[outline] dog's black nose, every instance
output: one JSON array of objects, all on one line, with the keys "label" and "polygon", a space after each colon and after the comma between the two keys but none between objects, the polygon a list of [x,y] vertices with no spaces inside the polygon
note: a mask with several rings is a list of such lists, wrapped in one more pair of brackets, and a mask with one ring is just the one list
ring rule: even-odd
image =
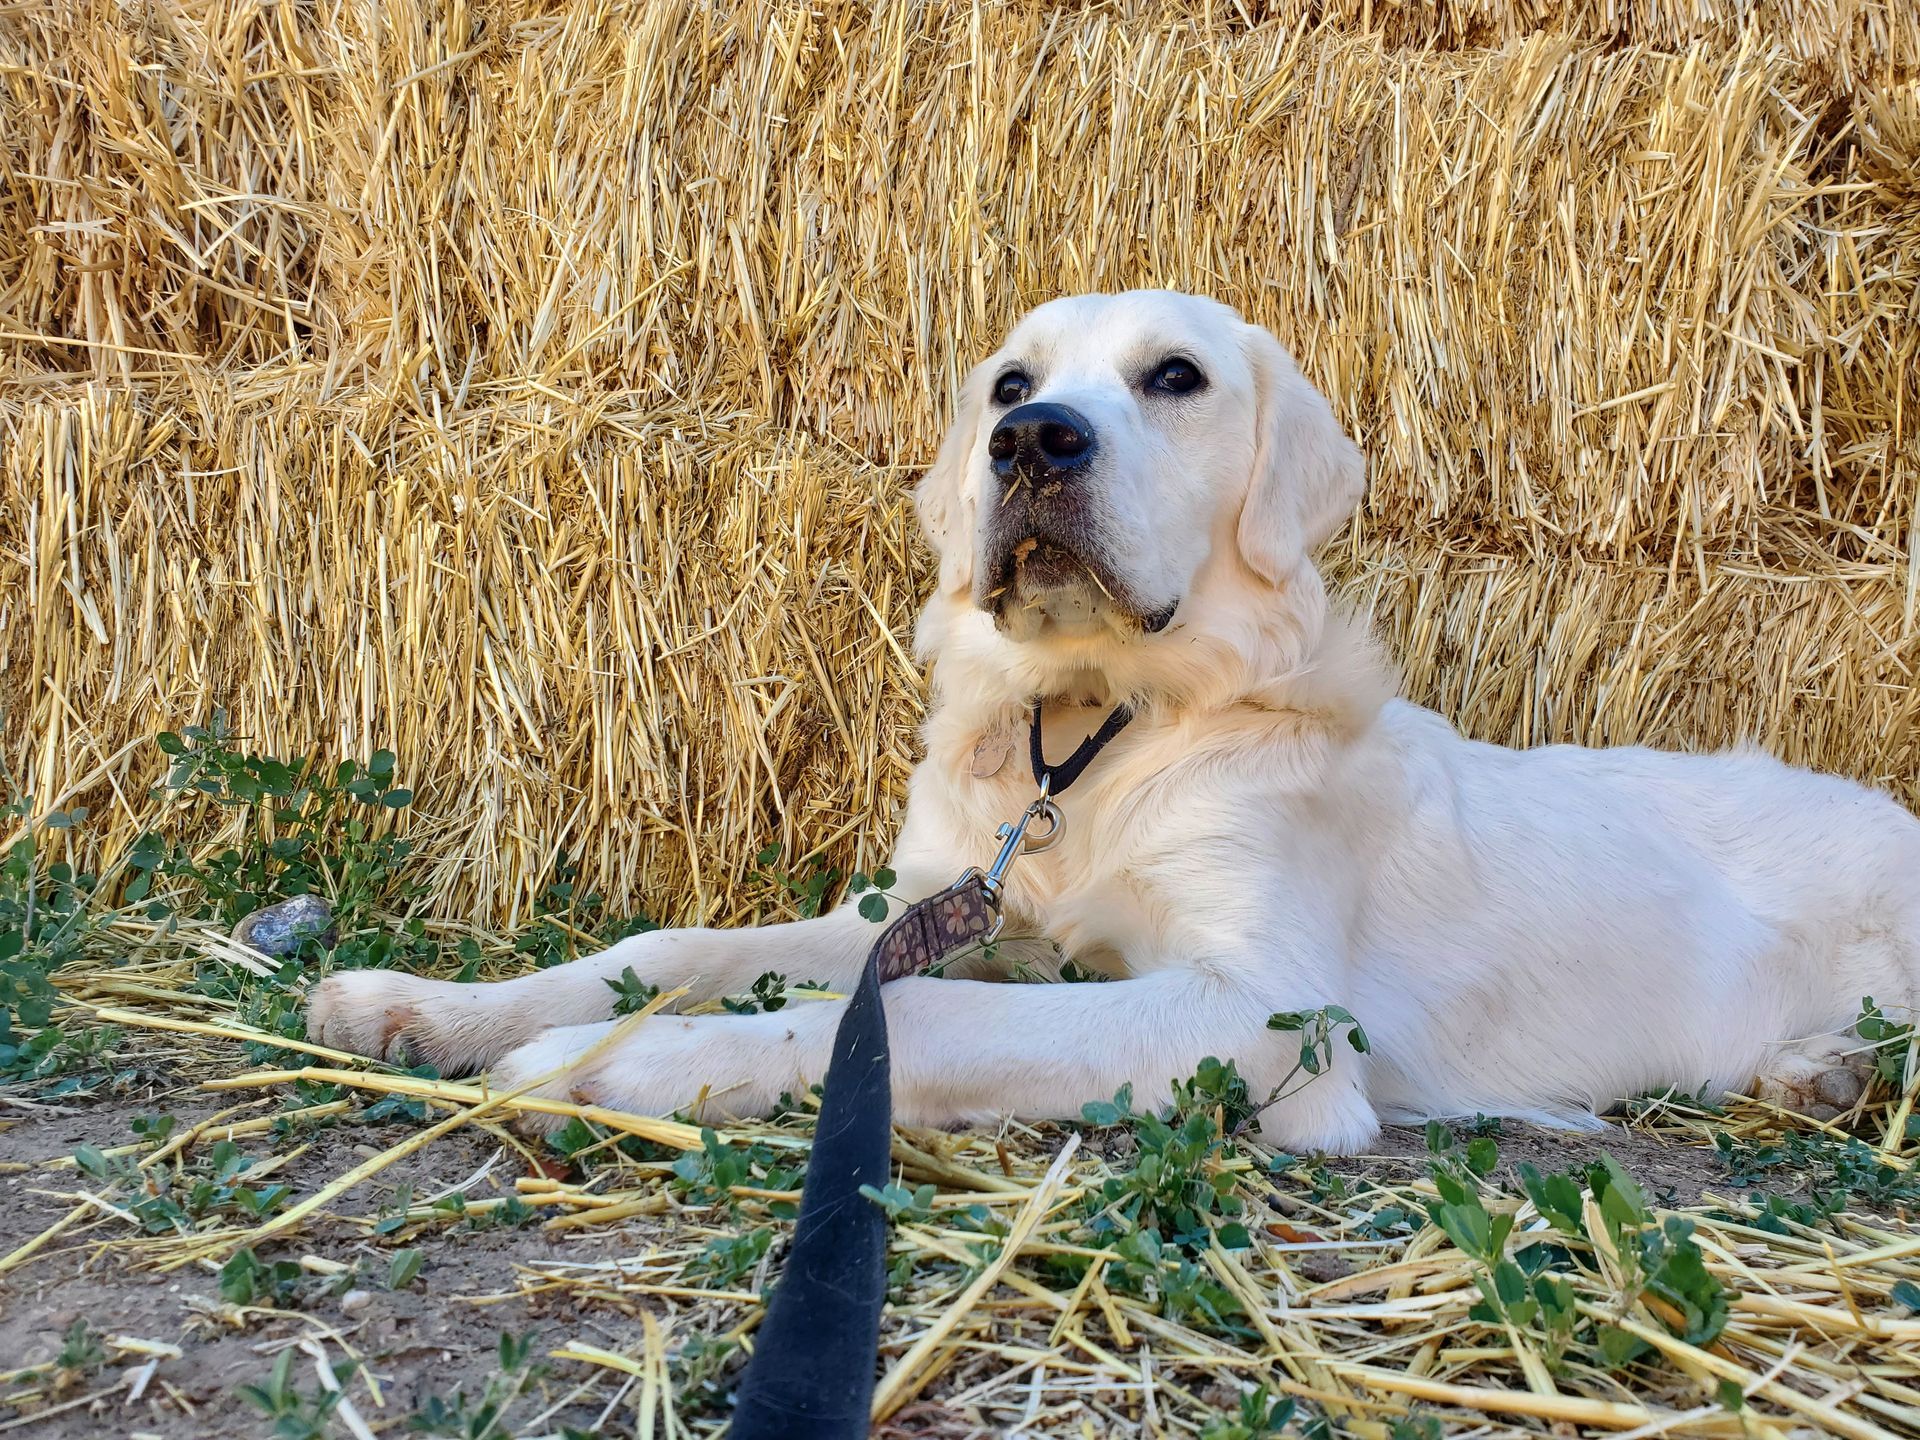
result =
[{"label": "dog's black nose", "polygon": [[1052,471],[1071,470],[1085,465],[1093,455],[1096,440],[1091,426],[1084,416],[1064,405],[1036,401],[1011,409],[992,430],[987,447],[997,473],[1007,476],[1017,465],[1040,465]]}]

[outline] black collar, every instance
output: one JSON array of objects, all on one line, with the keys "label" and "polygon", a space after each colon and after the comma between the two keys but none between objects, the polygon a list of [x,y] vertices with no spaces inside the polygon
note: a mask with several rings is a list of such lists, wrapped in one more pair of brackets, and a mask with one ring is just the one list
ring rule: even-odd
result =
[{"label": "black collar", "polygon": [[1050,795],[1060,795],[1076,781],[1087,766],[1134,717],[1133,711],[1124,703],[1115,706],[1096,732],[1083,741],[1066,761],[1054,768],[1045,762],[1042,729],[1043,701],[1037,700],[1032,704],[1030,731],[1030,760],[1035,783],[1044,786]]}]

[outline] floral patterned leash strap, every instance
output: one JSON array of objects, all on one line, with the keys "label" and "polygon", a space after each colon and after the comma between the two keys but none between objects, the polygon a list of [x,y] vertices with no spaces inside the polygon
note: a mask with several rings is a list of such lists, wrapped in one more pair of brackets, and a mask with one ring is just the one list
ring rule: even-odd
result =
[{"label": "floral patterned leash strap", "polygon": [[[1003,923],[1001,904],[1004,876],[1016,858],[1048,849],[1061,837],[1062,816],[1050,797],[1048,780],[1043,778],[1039,796],[1015,822],[1001,825],[995,835],[1003,843],[992,865],[985,871],[970,867],[952,886],[911,906],[888,928],[874,948],[872,958],[881,984],[926,971],[970,945],[990,943],[999,933]],[[1032,825],[1045,818],[1048,828],[1036,836],[1029,833]]]},{"label": "floral patterned leash strap", "polygon": [[[1017,857],[1050,848],[1061,835],[1062,819],[1043,777],[1038,797],[1017,820],[998,829],[1001,849],[986,872],[971,867],[952,886],[907,908],[873,946],[835,1036],[792,1244],[738,1389],[730,1430],[731,1440],[851,1440],[868,1435],[885,1279],[886,1214],[861,1191],[884,1187],[889,1179],[891,1123],[890,1054],[880,991],[882,983],[920,973],[968,946],[990,942],[1002,929],[1002,881]],[[1030,836],[1031,827],[1044,819],[1047,829]]]}]

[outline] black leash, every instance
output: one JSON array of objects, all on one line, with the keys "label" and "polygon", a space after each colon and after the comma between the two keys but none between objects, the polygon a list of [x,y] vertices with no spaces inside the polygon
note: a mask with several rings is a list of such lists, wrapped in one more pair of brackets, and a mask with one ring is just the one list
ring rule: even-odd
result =
[{"label": "black leash", "polygon": [[[971,868],[948,890],[909,906],[873,946],[836,1033],[792,1245],[783,1274],[774,1289],[738,1391],[729,1433],[733,1440],[851,1440],[868,1435],[885,1280],[886,1217],[861,1191],[861,1186],[885,1187],[890,1173],[891,1106],[888,1038],[880,991],[882,983],[924,970],[965,946],[990,940],[999,933],[1002,878],[1017,856],[1046,849],[1060,836],[1061,817],[1051,798],[1071,786],[1094,758],[1134,717],[1128,706],[1117,706],[1061,767],[1051,768],[1044,761],[1040,702],[1034,704],[1030,727],[1030,757],[1040,795],[1016,823],[1000,826],[1001,850],[986,873]],[[1041,817],[1052,826],[1029,844],[1026,830]]]},{"label": "black leash", "polygon": [[1031,715],[1029,744],[1031,768],[1034,780],[1050,794],[1057,796],[1070,787],[1094,758],[1134,717],[1132,709],[1123,703],[1114,707],[1097,731],[1082,742],[1060,767],[1048,767],[1044,759],[1041,704],[1035,703]]}]

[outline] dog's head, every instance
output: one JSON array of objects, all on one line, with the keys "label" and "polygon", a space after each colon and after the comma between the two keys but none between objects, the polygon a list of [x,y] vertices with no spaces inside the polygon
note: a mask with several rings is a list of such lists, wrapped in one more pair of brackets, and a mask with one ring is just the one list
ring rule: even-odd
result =
[{"label": "dog's head", "polygon": [[985,613],[1001,637],[1035,660],[1048,651],[1084,668],[1100,664],[1093,652],[1179,643],[1182,630],[1208,621],[1198,597],[1210,595],[1217,613],[1224,595],[1284,588],[1355,506],[1364,483],[1361,455],[1277,339],[1217,302],[1163,290],[1063,298],[1034,309],[965,382],[953,424],[917,494],[923,526],[940,556],[941,595]]}]

